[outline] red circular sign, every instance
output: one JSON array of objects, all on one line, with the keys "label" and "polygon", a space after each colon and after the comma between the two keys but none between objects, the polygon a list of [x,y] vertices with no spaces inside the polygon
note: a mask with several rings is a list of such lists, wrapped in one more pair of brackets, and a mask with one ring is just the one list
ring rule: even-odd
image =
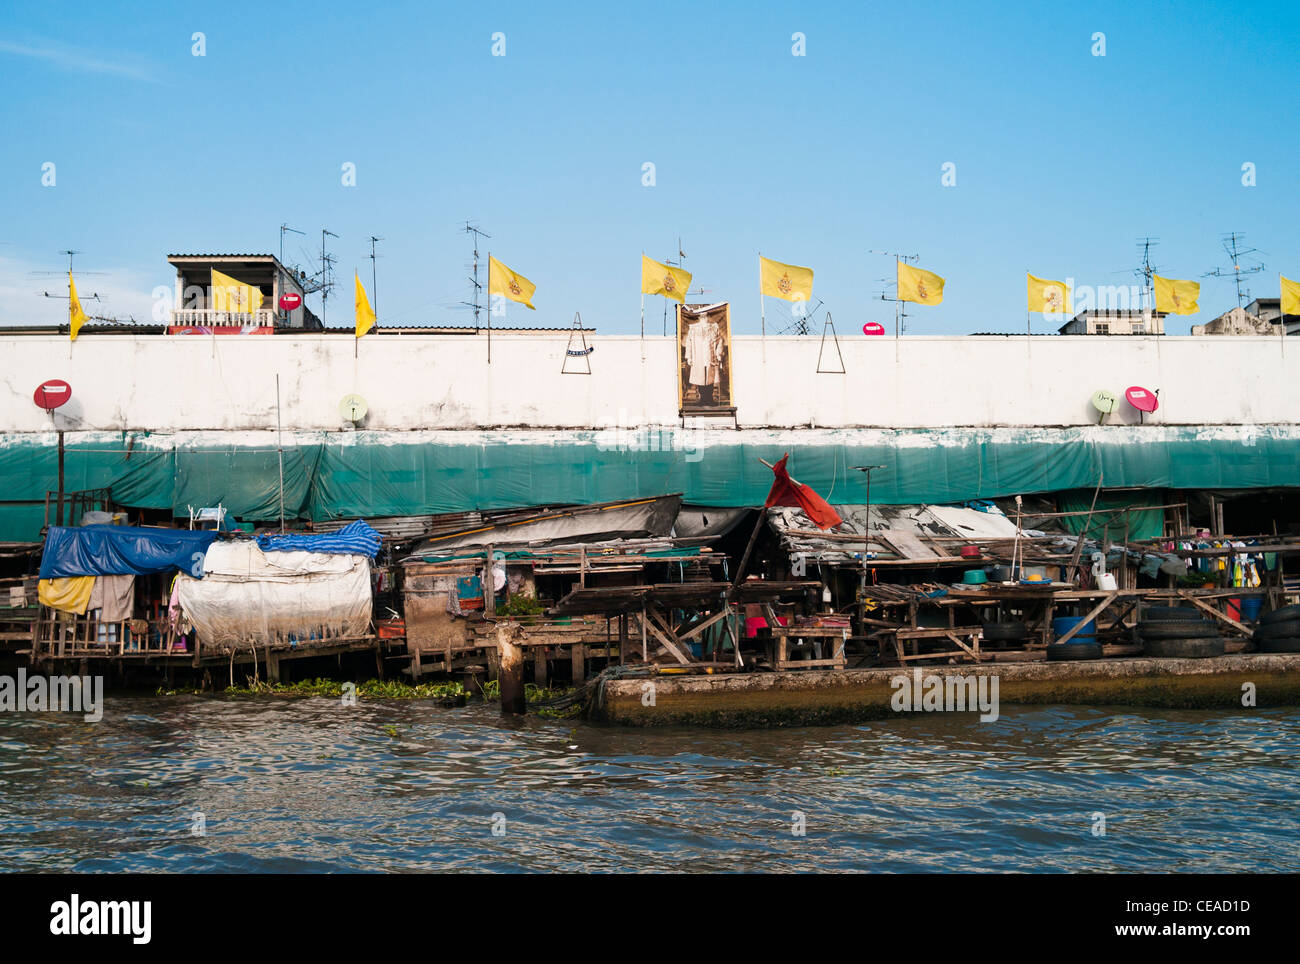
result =
[{"label": "red circular sign", "polygon": [[72,395],[71,386],[66,381],[59,379],[50,379],[38,386],[34,393],[34,401],[36,405],[48,411],[52,411],[69,401]]},{"label": "red circular sign", "polygon": [[279,308],[284,311],[292,311],[302,306],[302,296],[294,292],[288,292],[281,295],[279,299]]},{"label": "red circular sign", "polygon": [[1139,410],[1146,413],[1155,412],[1159,406],[1158,398],[1156,394],[1138,386],[1132,386],[1126,390],[1125,395],[1130,404]]},{"label": "red circular sign", "polygon": [[863,325],[863,331],[864,335],[882,335],[885,333],[885,329],[883,325],[879,323],[868,322]]}]

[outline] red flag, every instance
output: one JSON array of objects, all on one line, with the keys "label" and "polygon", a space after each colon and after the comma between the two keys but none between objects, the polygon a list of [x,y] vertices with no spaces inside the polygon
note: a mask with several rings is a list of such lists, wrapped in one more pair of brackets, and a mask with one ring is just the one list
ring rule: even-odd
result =
[{"label": "red flag", "polygon": [[764,507],[783,506],[796,506],[802,509],[814,524],[823,529],[831,529],[844,521],[835,510],[809,486],[797,482],[790,477],[786,468],[788,453],[772,466],[775,478]]}]

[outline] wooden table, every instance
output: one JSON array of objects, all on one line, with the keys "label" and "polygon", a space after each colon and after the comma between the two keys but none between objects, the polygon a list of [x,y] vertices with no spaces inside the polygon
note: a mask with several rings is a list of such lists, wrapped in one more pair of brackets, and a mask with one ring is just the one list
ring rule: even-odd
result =
[{"label": "wooden table", "polygon": [[[775,626],[770,629],[771,641],[769,648],[769,659],[776,671],[806,668],[825,668],[842,669],[846,668],[845,644],[849,634],[849,627],[817,627]],[[788,651],[790,638],[801,639],[831,639],[839,641],[833,645],[832,658],[820,658],[809,660],[790,660]]]}]

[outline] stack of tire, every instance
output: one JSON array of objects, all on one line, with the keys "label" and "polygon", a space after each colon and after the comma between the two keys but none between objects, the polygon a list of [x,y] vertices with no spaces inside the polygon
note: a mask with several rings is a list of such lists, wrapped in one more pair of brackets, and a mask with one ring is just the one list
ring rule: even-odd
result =
[{"label": "stack of tire", "polygon": [[1077,617],[1061,617],[1053,619],[1053,631],[1058,639],[1078,627],[1076,634],[1063,643],[1058,642],[1047,645],[1046,660],[1053,661],[1072,661],[1101,659],[1103,655],[1102,647],[1096,638],[1096,620],[1090,620],[1080,626],[1081,620]]},{"label": "stack of tire", "polygon": [[1255,631],[1255,640],[1260,651],[1266,653],[1300,653],[1300,605],[1290,605],[1265,614],[1260,618],[1258,627]]},{"label": "stack of tire", "polygon": [[1146,608],[1137,630],[1145,656],[1157,658],[1206,658],[1223,655],[1225,651],[1224,642],[1216,624],[1203,616],[1198,609],[1180,606],[1151,606]]},{"label": "stack of tire", "polygon": [[1018,621],[1002,621],[1000,622],[987,622],[982,624],[982,638],[985,642],[1008,643],[1022,643],[1029,638],[1029,630],[1025,623]]}]

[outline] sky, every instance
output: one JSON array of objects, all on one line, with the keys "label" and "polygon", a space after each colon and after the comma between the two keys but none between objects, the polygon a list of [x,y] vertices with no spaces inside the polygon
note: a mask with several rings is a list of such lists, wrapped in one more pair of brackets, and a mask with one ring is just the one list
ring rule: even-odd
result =
[{"label": "sky", "polygon": [[[326,227],[340,282],[324,311],[327,325],[351,325],[353,270],[370,286],[369,236],[379,236],[376,302],[380,325],[470,324],[468,219],[491,236],[481,247],[537,284],[534,312],[513,303],[493,324],[570,326],[576,313],[603,334],[635,334],[640,328],[640,255],[675,257],[679,238],[699,301],[730,301],[735,333],[759,332],[758,254],[815,269],[813,334],[830,314],[842,336],[874,320],[894,329],[893,252],[947,278],[942,306],[908,306],[907,334],[1051,331],[1042,316],[1026,319],[1025,273],[1097,287],[1134,284],[1141,237],[1159,238],[1150,256],[1163,276],[1201,280],[1200,314],[1167,319],[1175,335],[1236,305],[1232,282],[1201,275],[1229,264],[1220,239],[1236,230],[1267,269],[1247,279],[1253,296],[1278,296],[1277,273],[1300,279],[1297,101],[1300,97],[1300,5],[1289,3],[903,3],[410,4],[0,3],[0,325],[65,322],[64,278],[68,248],[90,313],[150,321],[155,288],[174,284],[167,253],[279,253],[281,223],[306,233],[285,236],[285,259],[313,270]],[[767,298],[768,333],[791,325],[789,306]],[[647,332],[663,330],[664,298],[646,297]],[[355,186],[344,185],[344,164],[355,165]]]}]

